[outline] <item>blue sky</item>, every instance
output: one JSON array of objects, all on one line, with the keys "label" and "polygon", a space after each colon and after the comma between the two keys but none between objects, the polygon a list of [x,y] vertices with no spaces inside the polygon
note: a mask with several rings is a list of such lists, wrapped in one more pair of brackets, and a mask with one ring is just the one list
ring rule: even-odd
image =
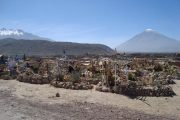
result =
[{"label": "blue sky", "polygon": [[0,0],[0,28],[4,27],[6,28],[21,29],[28,32],[44,37],[50,38],[55,40],[64,41],[78,42],[89,43],[100,43],[105,44],[113,48],[125,41],[131,38],[135,35],[143,31],[148,28],[153,29],[170,37],[180,40],[180,0]]}]

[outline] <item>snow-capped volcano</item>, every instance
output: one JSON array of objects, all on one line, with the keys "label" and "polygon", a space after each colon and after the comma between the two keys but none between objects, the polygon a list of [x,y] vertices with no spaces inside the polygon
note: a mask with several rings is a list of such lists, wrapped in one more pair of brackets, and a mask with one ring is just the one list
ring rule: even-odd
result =
[{"label": "snow-capped volcano", "polygon": [[32,33],[24,32],[23,30],[15,29],[9,29],[3,28],[1,29],[0,30],[0,39],[10,38],[17,39],[33,40],[49,40],[49,39],[41,37],[40,37],[36,35],[30,34]]},{"label": "snow-capped volcano", "polygon": [[150,53],[158,53],[175,52],[180,52],[180,41],[174,39],[166,36],[154,30],[150,29],[146,29],[145,31],[141,33],[134,36],[134,37],[118,46],[117,49],[120,52],[127,52],[134,53],[132,52],[139,53],[143,53],[141,52]]}]

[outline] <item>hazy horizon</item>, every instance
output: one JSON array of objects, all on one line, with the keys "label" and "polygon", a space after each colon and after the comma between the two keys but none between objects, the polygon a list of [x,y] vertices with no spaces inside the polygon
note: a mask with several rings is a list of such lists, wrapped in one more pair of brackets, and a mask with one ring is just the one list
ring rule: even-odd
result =
[{"label": "hazy horizon", "polygon": [[99,43],[107,45],[113,48],[127,40],[131,38],[138,33],[142,32],[146,29],[152,29],[177,40],[180,40],[179,27],[180,29],[180,16],[179,11],[180,1],[176,0],[165,0],[150,0],[152,1],[144,0],[133,1],[129,0],[76,0],[54,0],[53,2],[49,0],[44,1],[42,0],[30,0],[32,1],[16,0],[11,1],[9,0],[0,0],[0,28],[4,28],[21,29],[27,32],[33,33],[33,34],[59,41],[63,41],[85,43]]}]

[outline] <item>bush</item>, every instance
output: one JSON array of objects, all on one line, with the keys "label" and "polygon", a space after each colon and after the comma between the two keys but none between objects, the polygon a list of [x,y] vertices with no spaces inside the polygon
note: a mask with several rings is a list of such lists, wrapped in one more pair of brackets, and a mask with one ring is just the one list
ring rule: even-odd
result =
[{"label": "bush", "polygon": [[131,73],[128,73],[128,80],[135,81],[137,81],[137,76],[136,78],[135,74]]},{"label": "bush", "polygon": [[155,64],[154,69],[156,72],[163,71],[163,66],[159,64]]},{"label": "bush", "polygon": [[139,77],[142,76],[142,71],[138,69],[137,69],[135,73],[135,75]]},{"label": "bush", "polygon": [[70,76],[69,80],[74,83],[79,83],[80,81],[80,74],[76,72],[74,74],[73,72]]},{"label": "bush", "polygon": [[2,75],[0,78],[4,80],[11,80],[12,79],[11,76],[7,75]]},{"label": "bush", "polygon": [[8,71],[2,71],[4,72],[0,72],[0,76],[6,75],[10,75],[10,72]]}]

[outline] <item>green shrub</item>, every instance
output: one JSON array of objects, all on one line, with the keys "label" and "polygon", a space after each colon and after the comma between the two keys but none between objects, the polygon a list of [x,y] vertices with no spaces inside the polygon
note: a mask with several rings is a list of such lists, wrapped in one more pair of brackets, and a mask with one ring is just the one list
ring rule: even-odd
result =
[{"label": "green shrub", "polygon": [[136,75],[132,73],[128,73],[128,80],[135,81],[137,81],[137,79]]},{"label": "green shrub", "polygon": [[75,83],[79,83],[80,81],[80,74],[77,72],[71,74],[69,79],[70,79],[71,82]]}]

